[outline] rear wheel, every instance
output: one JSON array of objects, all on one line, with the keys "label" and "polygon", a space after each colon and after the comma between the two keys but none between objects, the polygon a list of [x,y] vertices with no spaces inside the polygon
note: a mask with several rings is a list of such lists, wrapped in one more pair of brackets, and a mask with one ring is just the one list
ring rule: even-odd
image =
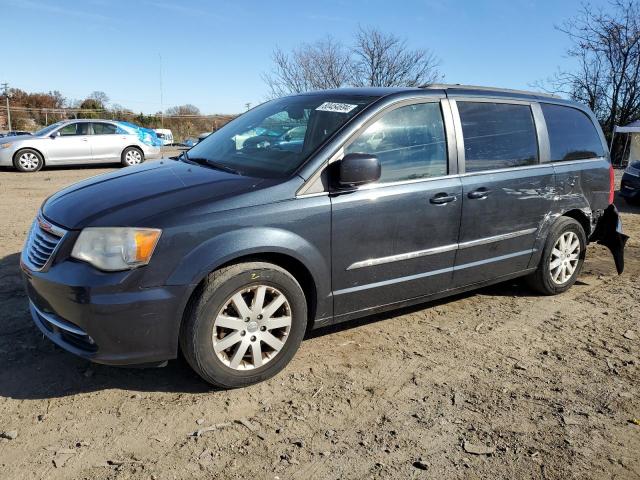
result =
[{"label": "rear wheel", "polygon": [[13,162],[16,169],[21,172],[35,172],[40,170],[44,164],[44,160],[42,156],[38,151],[31,149],[24,149],[19,151],[15,154]]},{"label": "rear wheel", "polygon": [[629,205],[632,206],[639,206],[640,204],[640,197],[624,197],[625,202]]},{"label": "rear wheel", "polygon": [[285,270],[273,264],[257,262],[239,264],[221,269],[211,274],[205,288],[187,313],[180,337],[180,345],[189,364],[208,383],[225,388],[243,387],[272,377],[287,365],[299,347],[306,329],[307,311],[304,293],[295,278]]},{"label": "rear wheel", "polygon": [[121,157],[121,161],[124,166],[131,166],[141,164],[144,160],[144,156],[143,152],[139,149],[134,147],[127,147],[122,153]]},{"label": "rear wheel", "polygon": [[582,268],[586,252],[586,235],[580,223],[571,217],[560,217],[552,227],[546,241],[538,268],[528,279],[531,286],[538,291],[546,295],[554,295],[564,292],[574,284]]}]

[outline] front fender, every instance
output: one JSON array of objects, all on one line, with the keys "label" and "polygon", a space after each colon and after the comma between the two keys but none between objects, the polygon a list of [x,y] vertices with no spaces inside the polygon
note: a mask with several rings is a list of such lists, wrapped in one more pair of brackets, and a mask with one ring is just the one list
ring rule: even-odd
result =
[{"label": "front fender", "polygon": [[184,257],[177,267],[168,278],[167,285],[175,285],[198,284],[206,276],[217,268],[238,258],[249,255],[274,253],[288,255],[306,266],[313,278],[319,297],[329,294],[327,282],[321,280],[330,278],[329,266],[326,260],[316,247],[300,236],[292,232],[270,227],[256,227],[254,228],[243,228],[218,235],[201,244]]}]

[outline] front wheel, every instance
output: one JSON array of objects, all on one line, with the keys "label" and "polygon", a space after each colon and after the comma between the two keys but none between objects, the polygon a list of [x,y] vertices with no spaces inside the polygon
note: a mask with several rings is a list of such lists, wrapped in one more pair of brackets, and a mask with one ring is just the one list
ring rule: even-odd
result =
[{"label": "front wheel", "polygon": [[141,164],[144,160],[144,155],[142,151],[137,148],[132,147],[128,147],[122,152],[121,159],[123,166],[131,166]]},{"label": "front wheel", "polygon": [[21,172],[37,172],[43,167],[44,163],[43,157],[38,151],[31,149],[24,149],[17,152],[14,157],[14,167]]},{"label": "front wheel", "polygon": [[582,268],[586,252],[586,236],[583,228],[579,222],[569,217],[560,217],[552,227],[546,241],[538,268],[528,279],[531,286],[538,291],[546,295],[554,295],[564,292],[574,284]]},{"label": "front wheel", "polygon": [[204,289],[188,311],[180,336],[180,345],[186,359],[193,369],[207,382],[223,388],[234,388],[246,386],[268,379],[283,369],[295,354],[305,333],[307,320],[307,308],[304,293],[298,282],[289,272],[275,265],[261,262],[253,262],[233,265],[216,271],[211,274]]}]

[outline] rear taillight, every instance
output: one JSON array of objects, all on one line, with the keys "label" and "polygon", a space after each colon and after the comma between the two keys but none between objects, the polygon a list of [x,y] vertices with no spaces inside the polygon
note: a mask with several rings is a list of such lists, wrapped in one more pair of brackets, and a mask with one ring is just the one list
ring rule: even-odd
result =
[{"label": "rear taillight", "polygon": [[608,204],[614,204],[615,185],[614,186],[615,180],[615,176],[613,167],[610,164],[609,173],[609,199]]}]

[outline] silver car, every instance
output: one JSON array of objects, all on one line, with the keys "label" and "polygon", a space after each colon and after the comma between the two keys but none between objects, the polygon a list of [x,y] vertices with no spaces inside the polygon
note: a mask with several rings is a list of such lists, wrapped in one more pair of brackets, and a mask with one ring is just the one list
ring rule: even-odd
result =
[{"label": "silver car", "polygon": [[0,139],[0,166],[12,166],[23,172],[34,172],[39,170],[45,165],[84,165],[95,163],[121,162],[125,166],[140,164],[146,159],[161,157],[161,148],[144,139],[144,132],[129,124],[106,120],[67,120],[48,126],[30,136],[11,136]]}]

